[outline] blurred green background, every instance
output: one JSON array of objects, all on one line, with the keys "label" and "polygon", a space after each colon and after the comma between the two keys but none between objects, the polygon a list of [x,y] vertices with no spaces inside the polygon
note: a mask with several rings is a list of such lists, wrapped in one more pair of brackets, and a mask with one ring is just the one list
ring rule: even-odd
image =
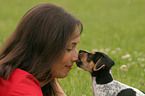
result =
[{"label": "blurred green background", "polygon": [[[90,51],[100,51],[104,52],[110,56],[114,60],[116,64],[112,69],[112,73],[114,77],[114,79],[129,85],[137,88],[145,92],[145,42],[145,0],[0,0],[0,48],[2,48],[3,44],[15,29],[18,23],[24,14],[31,8],[38,4],[43,3],[53,3],[63,7],[69,12],[82,21],[84,26],[84,30],[81,36],[81,40],[78,46],[78,50],[83,49]],[[63,89],[68,96],[93,96],[91,85],[91,78],[88,72],[78,69],[74,63],[73,68],[70,73],[66,78],[59,80]]]}]

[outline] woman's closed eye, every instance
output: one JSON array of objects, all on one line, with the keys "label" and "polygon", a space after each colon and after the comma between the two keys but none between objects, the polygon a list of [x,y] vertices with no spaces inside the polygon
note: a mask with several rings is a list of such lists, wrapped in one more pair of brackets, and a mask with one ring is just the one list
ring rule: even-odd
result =
[{"label": "woman's closed eye", "polygon": [[71,44],[67,46],[67,51],[71,51],[75,49],[78,43],[74,42],[71,43]]},{"label": "woman's closed eye", "polygon": [[66,49],[69,51],[71,51],[75,49],[77,47],[75,46],[70,46]]},{"label": "woman's closed eye", "polygon": [[68,48],[67,51],[72,51],[74,49],[72,48]]},{"label": "woman's closed eye", "polygon": [[72,47],[67,48],[68,51],[72,51],[74,49],[73,45]]}]

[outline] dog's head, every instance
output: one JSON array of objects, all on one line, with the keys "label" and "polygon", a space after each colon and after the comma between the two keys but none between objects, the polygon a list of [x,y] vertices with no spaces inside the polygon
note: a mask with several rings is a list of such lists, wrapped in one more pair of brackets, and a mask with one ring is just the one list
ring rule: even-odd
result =
[{"label": "dog's head", "polygon": [[96,72],[102,70],[107,70],[109,71],[114,64],[114,61],[109,57],[105,54],[101,52],[97,52],[91,53],[84,50],[80,50],[79,53],[78,57],[79,59],[77,63],[76,61],[76,65],[86,71],[89,71],[92,75],[92,72]]}]

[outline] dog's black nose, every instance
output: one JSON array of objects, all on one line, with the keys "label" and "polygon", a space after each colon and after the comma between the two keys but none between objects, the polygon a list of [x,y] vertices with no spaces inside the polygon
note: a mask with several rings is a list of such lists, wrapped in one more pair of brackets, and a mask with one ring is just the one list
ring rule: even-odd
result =
[{"label": "dog's black nose", "polygon": [[84,50],[79,50],[79,54],[80,53],[84,52]]},{"label": "dog's black nose", "polygon": [[87,51],[83,50],[79,50],[79,53],[84,53],[82,52],[87,53],[89,53]]}]

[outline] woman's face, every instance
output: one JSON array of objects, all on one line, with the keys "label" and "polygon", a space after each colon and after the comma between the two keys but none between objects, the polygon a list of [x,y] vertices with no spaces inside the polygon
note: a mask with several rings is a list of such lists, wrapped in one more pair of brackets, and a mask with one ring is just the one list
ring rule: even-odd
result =
[{"label": "woman's face", "polygon": [[77,47],[76,49],[78,42],[79,44],[80,38],[81,37],[76,37],[78,38],[75,38],[69,41],[65,50],[65,53],[62,59],[58,62],[56,63],[58,64],[54,64],[52,68],[52,78],[63,78],[67,76],[69,72],[72,68],[73,64],[77,59],[78,61],[78,54]]}]

